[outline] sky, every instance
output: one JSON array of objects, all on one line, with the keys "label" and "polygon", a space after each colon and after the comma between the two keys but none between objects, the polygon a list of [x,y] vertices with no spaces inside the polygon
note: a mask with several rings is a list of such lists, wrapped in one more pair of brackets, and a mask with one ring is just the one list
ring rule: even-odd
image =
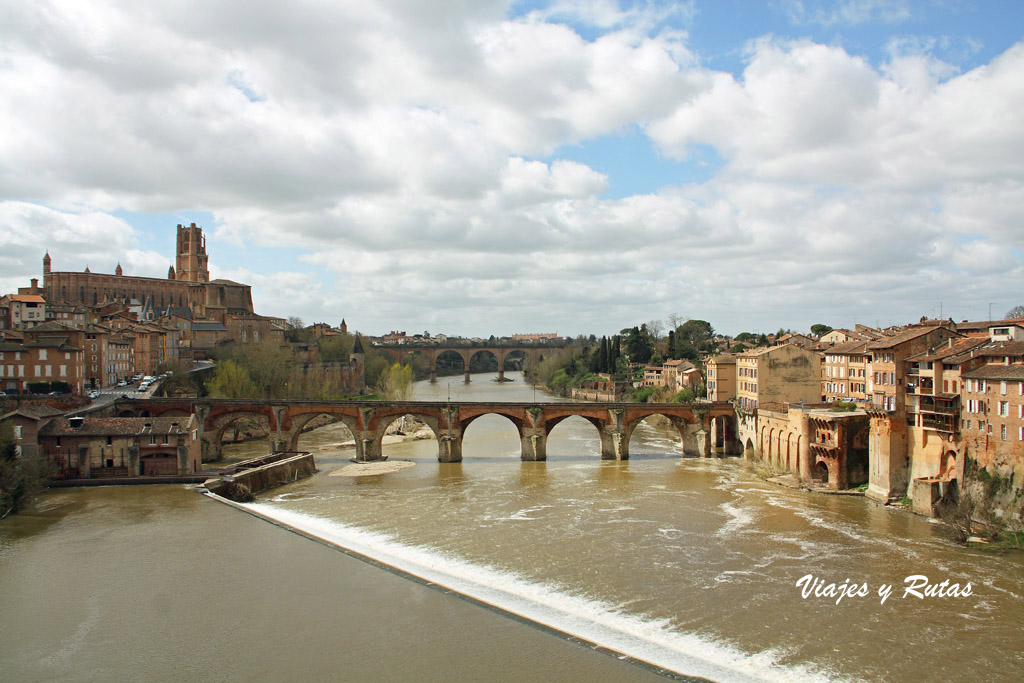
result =
[{"label": "sky", "polygon": [[1024,299],[1024,3],[1014,0],[727,0],[686,2],[421,0],[167,0],[15,0],[0,5],[0,294],[28,285],[49,250],[55,271],[113,272],[119,262],[127,275],[165,277],[174,257],[176,224],[196,223],[205,229],[212,276],[252,284],[256,312],[381,334],[393,330],[483,336],[530,332],[600,335],[672,315],[706,320],[722,333],[914,323],[922,316],[977,320],[998,317]]}]

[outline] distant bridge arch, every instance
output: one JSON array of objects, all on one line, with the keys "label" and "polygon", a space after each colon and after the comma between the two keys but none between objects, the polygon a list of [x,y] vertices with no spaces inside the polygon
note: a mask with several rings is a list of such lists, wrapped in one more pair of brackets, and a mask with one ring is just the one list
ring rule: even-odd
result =
[{"label": "distant bridge arch", "polygon": [[495,343],[496,344],[466,345],[444,344],[376,344],[372,348],[386,354],[395,362],[401,363],[410,353],[420,353],[427,358],[431,381],[436,381],[437,377],[436,370],[438,357],[445,352],[453,352],[462,358],[464,365],[464,382],[470,383],[470,364],[473,357],[480,352],[489,352],[498,362],[498,380],[503,382],[507,359],[514,357],[521,357],[535,364],[543,357],[544,352],[561,348],[565,345],[549,343],[540,345],[518,344],[507,345]]}]

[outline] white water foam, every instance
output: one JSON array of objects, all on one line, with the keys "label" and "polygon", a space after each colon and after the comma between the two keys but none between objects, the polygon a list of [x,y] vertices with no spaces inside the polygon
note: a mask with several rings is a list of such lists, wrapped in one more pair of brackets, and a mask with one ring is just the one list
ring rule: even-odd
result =
[{"label": "white water foam", "polygon": [[785,653],[773,650],[751,654],[697,635],[672,631],[667,621],[646,621],[639,617],[618,611],[612,605],[572,595],[558,587],[526,580],[510,572],[472,563],[427,549],[402,544],[383,534],[368,531],[337,522],[260,503],[243,506],[260,515],[396,569],[524,618],[632,658],[683,675],[704,677],[722,683],[745,681],[823,681],[837,679],[804,666],[782,665],[777,662]]}]

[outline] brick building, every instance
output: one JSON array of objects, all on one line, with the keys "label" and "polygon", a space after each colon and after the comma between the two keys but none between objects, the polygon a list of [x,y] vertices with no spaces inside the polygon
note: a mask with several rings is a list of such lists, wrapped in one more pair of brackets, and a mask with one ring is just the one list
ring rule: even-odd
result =
[{"label": "brick building", "polygon": [[841,342],[822,350],[822,367],[821,390],[823,402],[846,401],[865,402],[870,399],[867,391],[870,354],[867,350],[868,341],[848,341]]},{"label": "brick building", "polygon": [[138,418],[87,418],[77,417],[53,419],[39,430],[39,452],[54,465],[58,478],[97,478],[143,476],[168,476],[197,473],[201,466],[201,441],[199,437],[199,426],[194,414],[182,417]]},{"label": "brick building", "polygon": [[879,410],[903,412],[906,402],[906,359],[929,349],[939,347],[947,342],[951,337],[962,336],[945,326],[933,325],[911,326],[911,327],[868,344],[867,350],[871,355],[867,391],[871,394],[873,406]]}]

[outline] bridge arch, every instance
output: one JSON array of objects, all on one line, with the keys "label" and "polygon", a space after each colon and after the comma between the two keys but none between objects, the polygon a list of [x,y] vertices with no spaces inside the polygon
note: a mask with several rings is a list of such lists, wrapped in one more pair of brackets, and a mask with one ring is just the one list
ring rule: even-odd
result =
[{"label": "bridge arch", "polygon": [[675,430],[679,438],[679,452],[686,454],[697,454],[697,446],[692,423],[684,418],[653,410],[626,423],[623,429],[623,439],[628,448],[632,448],[632,438],[637,428],[651,417],[659,416],[667,420]]},{"label": "bridge arch", "polygon": [[491,446],[505,447],[510,437],[514,445],[511,449],[513,453],[523,460],[525,434],[527,427],[524,420],[519,416],[503,411],[483,413],[470,417],[461,421],[461,428],[463,443],[462,447],[464,456],[467,454],[466,443],[468,438],[470,450],[468,455],[473,456],[473,446],[477,436],[471,430],[472,425],[482,421],[491,422],[495,432],[495,439]]},{"label": "bridge arch", "polygon": [[324,416],[334,418],[336,422],[344,425],[350,433],[354,443],[358,441],[359,427],[358,422],[354,416],[337,413],[332,411],[323,410],[318,412],[312,411],[296,415],[290,415],[288,430],[282,435],[288,451],[300,451],[300,440],[305,433],[305,429],[309,423],[318,418]]},{"label": "bridge arch", "polygon": [[273,436],[275,426],[267,413],[262,411],[235,410],[212,418],[208,426],[204,429],[203,438],[207,448],[205,460],[214,461],[222,459],[223,450],[223,438],[228,428],[244,419],[251,419],[266,430],[268,443],[268,453],[274,450]]},{"label": "bridge arch", "polygon": [[583,415],[563,415],[547,419],[544,426],[545,432],[545,438],[549,440],[557,428],[567,423],[578,423],[588,424],[596,430],[596,435],[600,443],[604,440],[603,436],[606,430],[608,420],[602,420],[596,417]]},{"label": "bridge arch", "polygon": [[456,367],[454,363],[454,358],[460,358],[464,376],[468,377],[469,374],[470,360],[465,350],[450,348],[439,350],[434,356],[435,372],[436,377],[436,367],[450,365],[453,369]]}]

